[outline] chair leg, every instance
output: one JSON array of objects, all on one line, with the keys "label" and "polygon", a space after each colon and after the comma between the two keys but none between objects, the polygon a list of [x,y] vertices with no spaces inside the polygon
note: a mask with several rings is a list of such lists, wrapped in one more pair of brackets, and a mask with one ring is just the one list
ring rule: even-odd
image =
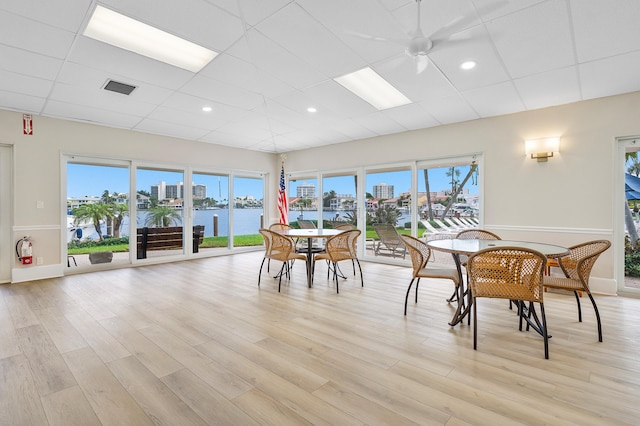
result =
[{"label": "chair leg", "polygon": [[[363,279],[363,275],[360,263],[358,259],[356,257],[355,261],[357,262],[361,277],[361,285],[363,288],[364,284]],[[354,265],[354,277],[355,275],[355,263]],[[352,261],[353,263],[353,258]]]},{"label": "chair leg", "polygon": [[416,282],[415,295],[415,303],[419,302],[418,301],[418,291],[420,279],[420,277],[419,276]]},{"label": "chair leg", "polygon": [[268,258],[264,257],[266,258],[263,258],[260,268],[258,280],[258,287],[260,287],[261,272],[265,261]]},{"label": "chair leg", "polygon": [[601,321],[599,313],[595,300],[590,292],[588,293],[587,293],[591,301],[594,308],[595,313],[597,321],[598,332],[599,342],[603,342],[602,333]]},{"label": "chair leg", "polygon": [[579,296],[577,291],[574,291],[574,294],[576,299],[578,310],[578,316],[579,322],[582,322],[581,305]]},{"label": "chair leg", "polygon": [[284,262],[281,271],[279,275],[278,292],[280,292],[281,288],[281,283],[283,272],[284,267],[286,262]]},{"label": "chair leg", "polygon": [[410,293],[411,288],[415,279],[415,276],[411,281],[409,285],[406,293],[405,300],[404,314],[405,316],[407,315],[407,311],[408,297]]},{"label": "chair leg", "polygon": [[473,344],[474,350],[477,350],[477,306],[476,299],[477,298],[473,297],[473,318],[474,316],[473,323],[474,321],[473,327],[473,331],[474,335],[473,339],[474,343]]},{"label": "chair leg", "polygon": [[547,325],[544,307],[544,305],[541,301],[540,306],[541,314],[542,328],[544,343],[544,345],[545,359],[549,359],[548,335]]}]

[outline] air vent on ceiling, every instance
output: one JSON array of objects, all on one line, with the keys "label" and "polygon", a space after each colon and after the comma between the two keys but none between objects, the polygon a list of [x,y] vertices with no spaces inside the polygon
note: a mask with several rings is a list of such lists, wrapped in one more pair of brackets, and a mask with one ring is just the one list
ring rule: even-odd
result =
[{"label": "air vent on ceiling", "polygon": [[104,85],[104,90],[106,90],[126,95],[130,95],[136,88],[136,86],[129,85],[124,83],[117,82],[113,80],[109,80],[105,86]]}]

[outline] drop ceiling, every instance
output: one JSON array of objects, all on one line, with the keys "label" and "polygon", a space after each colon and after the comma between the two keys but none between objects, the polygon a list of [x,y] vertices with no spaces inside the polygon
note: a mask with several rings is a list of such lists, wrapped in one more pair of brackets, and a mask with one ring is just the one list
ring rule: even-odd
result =
[{"label": "drop ceiling", "polygon": [[[97,2],[88,0],[6,0],[0,3],[0,109],[10,110],[268,152],[284,152],[585,100],[640,90],[640,0],[423,0],[421,4],[421,27],[426,36],[444,28],[447,37],[429,52],[430,65],[418,74],[415,61],[404,52],[417,20],[415,0],[106,0],[98,4],[218,52],[218,56],[197,74],[96,41],[81,35]],[[334,78],[369,66],[412,100],[411,104],[379,111],[335,82]],[[109,79],[137,87],[129,96],[103,90]],[[466,72],[459,66],[470,59],[478,64]]]}]

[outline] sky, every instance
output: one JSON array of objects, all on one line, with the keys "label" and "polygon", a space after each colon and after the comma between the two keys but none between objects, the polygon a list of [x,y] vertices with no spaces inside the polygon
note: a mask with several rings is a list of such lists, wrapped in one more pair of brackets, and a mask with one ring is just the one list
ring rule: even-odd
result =
[{"label": "sky", "polygon": [[[106,189],[111,193],[129,193],[129,173],[128,168],[68,163],[67,168],[67,197],[72,198],[87,196],[93,196],[100,197]],[[411,175],[409,170],[405,171],[380,173],[368,173],[365,185],[366,192],[372,193],[374,184],[383,183],[394,186],[394,195],[409,191],[411,184]],[[160,170],[138,169],[136,180],[137,188],[141,190],[150,191],[152,185],[156,185],[161,181],[171,184],[185,181],[182,173]],[[219,200],[228,199],[228,176],[194,174],[194,183],[207,185],[207,196]],[[252,195],[257,199],[263,199],[263,188],[261,179],[245,178],[236,177],[234,183],[234,193],[238,196]],[[327,177],[323,183],[323,192],[333,190],[338,194],[348,194],[355,195],[355,186],[353,176],[340,176],[336,177]],[[432,192],[445,190],[451,188],[450,177],[445,176],[448,168],[429,169],[430,188]],[[319,187],[316,179],[301,179],[294,181],[287,182],[288,198],[296,197],[296,187],[302,183],[312,183]],[[467,174],[469,167],[455,167],[461,172],[457,179],[461,182]],[[471,178],[465,186],[473,195],[478,193],[478,185],[471,185]],[[425,186],[422,173],[420,173],[418,191],[425,192]]]}]

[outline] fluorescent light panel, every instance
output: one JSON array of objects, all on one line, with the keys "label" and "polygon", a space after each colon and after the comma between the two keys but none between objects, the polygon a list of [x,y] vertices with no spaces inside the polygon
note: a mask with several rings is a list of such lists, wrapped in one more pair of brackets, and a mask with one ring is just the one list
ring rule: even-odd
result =
[{"label": "fluorescent light panel", "polygon": [[87,27],[84,32],[85,36],[155,59],[193,72],[198,72],[216,56],[217,52],[208,49],[113,11],[101,6],[97,5]]},{"label": "fluorescent light panel", "polygon": [[355,72],[333,79],[338,83],[366,101],[379,110],[387,109],[411,103],[412,101],[394,87],[369,67],[368,67]]}]

